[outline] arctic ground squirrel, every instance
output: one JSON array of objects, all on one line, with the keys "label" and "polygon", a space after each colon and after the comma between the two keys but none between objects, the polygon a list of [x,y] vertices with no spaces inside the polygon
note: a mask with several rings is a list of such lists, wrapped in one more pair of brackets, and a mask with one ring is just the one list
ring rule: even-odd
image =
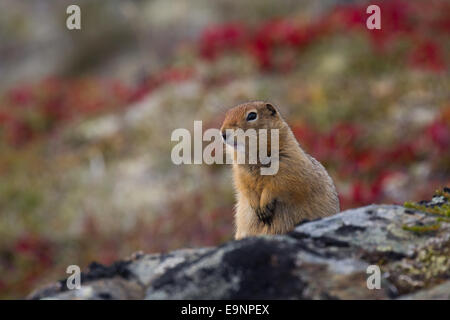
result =
[{"label": "arctic ground squirrel", "polygon": [[[278,110],[273,104],[262,101],[256,101],[238,105],[227,111],[221,130],[222,136],[227,147],[227,151],[231,153],[233,158],[233,177],[237,200],[235,212],[235,239],[259,235],[282,234],[292,231],[301,221],[306,219],[310,220],[332,215],[339,212],[339,199],[333,181],[323,166],[315,159],[304,151],[300,146],[288,125],[281,116]],[[254,162],[249,164],[250,149],[247,145],[252,143],[245,143],[244,147],[237,142],[239,134],[232,134],[236,132],[261,131],[260,129],[267,129],[266,152],[270,157],[276,154],[278,159],[272,158],[271,162],[276,161],[277,170],[275,174],[262,174],[260,170],[271,165],[259,158]],[[278,151],[273,147],[273,143],[270,139],[272,129],[277,129],[278,135]],[[245,163],[237,161],[240,152],[245,155]],[[259,154],[261,139],[258,137],[257,150]],[[251,142],[249,137],[245,138]]]}]

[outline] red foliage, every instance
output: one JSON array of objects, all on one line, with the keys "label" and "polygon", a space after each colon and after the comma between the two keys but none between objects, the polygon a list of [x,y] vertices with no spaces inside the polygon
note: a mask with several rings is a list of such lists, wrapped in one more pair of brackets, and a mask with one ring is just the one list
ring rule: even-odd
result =
[{"label": "red foliage", "polygon": [[200,38],[199,50],[202,57],[209,59],[213,59],[221,52],[225,50],[230,50],[237,49],[244,45],[247,39],[246,29],[239,23],[224,23],[226,24],[210,26],[204,30]]},{"label": "red foliage", "polygon": [[427,133],[432,142],[438,147],[440,151],[445,152],[449,152],[450,148],[450,122],[445,122],[440,119],[436,119],[432,124],[427,127]]},{"label": "red foliage", "polygon": [[343,27],[349,29],[359,29],[365,26],[366,20],[365,7],[361,6],[349,5],[347,6],[339,6],[335,8],[334,12],[332,12],[335,17],[337,17],[338,22],[342,22],[344,23]]},{"label": "red foliage", "polygon": [[48,266],[53,263],[52,259],[53,255],[51,242],[44,239],[40,236],[31,234],[24,234],[17,239],[13,251],[17,254],[23,255],[28,257],[28,258],[41,265]]},{"label": "red foliage", "polygon": [[446,66],[441,49],[435,42],[426,40],[418,44],[413,50],[409,58],[409,60],[412,66],[437,72],[445,70]]},{"label": "red foliage", "polygon": [[[311,22],[302,24],[292,19],[279,19],[266,21],[252,29],[239,22],[228,23],[207,27],[201,35],[198,47],[200,56],[208,60],[213,60],[223,54],[232,51],[251,55],[262,70],[288,72],[297,60],[297,55],[307,48],[314,42],[332,33],[356,31],[363,32],[371,39],[375,52],[385,51],[394,39],[403,38],[408,40],[414,45],[408,60],[411,66],[435,72],[443,71],[447,68],[441,48],[433,38],[433,34],[448,33],[450,15],[446,9],[450,6],[433,0],[429,3],[394,0],[378,2],[382,13],[382,30],[367,30],[365,23],[367,17],[365,5],[356,5],[338,6],[328,14],[322,16]],[[128,86],[116,80],[109,82],[92,79],[62,79],[54,78],[46,79],[34,86],[24,85],[12,89],[7,93],[0,111],[0,123],[4,138],[11,145],[19,146],[27,142],[37,135],[36,129],[50,131],[58,124],[81,115],[97,113],[128,105],[141,99],[158,87],[166,83],[183,81],[192,77],[195,72],[191,69],[179,69],[169,68],[153,75],[147,76],[133,86]],[[38,125],[30,122],[28,108],[32,110],[45,125]],[[367,157],[361,154],[360,160],[367,164]],[[318,156],[326,156],[323,150],[317,150]],[[327,143],[335,143],[333,137],[329,137]],[[344,155],[348,150],[342,146]],[[316,143],[317,148],[321,148],[322,144]],[[441,141],[442,137],[434,140]]]},{"label": "red foliage", "polygon": [[33,89],[28,86],[19,86],[21,87],[14,88],[10,90],[7,94],[9,99],[11,103],[19,106],[23,106],[28,104],[31,100],[33,98],[33,94],[32,90]]},{"label": "red foliage", "polygon": [[177,83],[191,78],[194,73],[192,69],[183,69],[169,68],[146,78],[134,87],[129,87],[116,80],[110,82],[98,79],[84,78],[73,79],[51,78],[45,79],[34,85],[21,86],[10,90],[6,95],[5,104],[0,107],[0,138],[13,146],[22,146],[43,132],[50,132],[57,126],[72,119],[115,109],[127,106],[139,100],[156,88],[167,83]]},{"label": "red foliage", "polygon": [[[417,47],[411,59],[413,66],[432,71],[442,71],[445,67],[440,48],[430,40],[437,33],[448,33],[450,15],[444,11],[448,6],[436,1],[426,2],[409,2],[401,0],[391,0],[372,3],[378,5],[382,14],[382,24],[380,30],[368,30],[366,26],[366,20],[369,16],[366,12],[367,4],[338,6],[328,14],[321,17],[307,24],[302,25],[292,19],[278,19],[265,22],[255,28],[251,29],[244,25],[237,23],[217,25],[206,29],[200,38],[199,49],[200,55],[208,60],[212,60],[229,51],[248,51],[262,70],[274,70],[285,71],[286,61],[278,65],[275,61],[275,52],[282,49],[294,50],[294,53],[302,51],[314,42],[331,33],[356,31],[365,33],[371,41],[376,52],[383,52],[398,39],[406,39]],[[418,39],[428,39],[424,43]]]},{"label": "red foliage", "polygon": [[[353,124],[347,123],[342,123],[335,126],[329,131],[324,133],[305,125],[293,125],[292,129],[294,134],[304,148],[317,159],[335,170],[338,180],[342,183],[347,183],[351,186],[340,191],[341,208],[346,208],[378,202],[386,196],[386,188],[390,181],[404,174],[403,172],[411,166],[423,160],[424,155],[428,158],[427,161],[431,163],[436,159],[436,150],[443,155],[447,154],[450,146],[450,123],[444,121],[442,116],[438,115],[435,121],[425,128],[424,132],[410,137],[405,141],[399,141],[386,149],[372,145],[368,142],[366,130]],[[357,174],[358,180],[354,181]]]}]

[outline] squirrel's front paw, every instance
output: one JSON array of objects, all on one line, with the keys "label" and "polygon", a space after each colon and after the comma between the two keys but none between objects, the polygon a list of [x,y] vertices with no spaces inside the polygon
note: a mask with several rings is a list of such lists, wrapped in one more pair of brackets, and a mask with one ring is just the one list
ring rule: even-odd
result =
[{"label": "squirrel's front paw", "polygon": [[266,205],[266,206],[255,209],[258,219],[265,224],[270,225],[271,225],[275,211],[276,203],[276,198]]}]

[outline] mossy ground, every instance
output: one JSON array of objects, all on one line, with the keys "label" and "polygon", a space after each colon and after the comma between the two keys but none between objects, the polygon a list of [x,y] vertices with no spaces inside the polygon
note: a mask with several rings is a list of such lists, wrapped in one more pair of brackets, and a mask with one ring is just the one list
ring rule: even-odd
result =
[{"label": "mossy ground", "polygon": [[441,227],[440,223],[436,223],[436,224],[425,225],[421,226],[417,225],[413,226],[409,226],[405,225],[403,226],[403,230],[411,231],[417,233],[428,233],[436,231]]},{"label": "mossy ground", "polygon": [[437,231],[440,227],[442,223],[446,223],[450,222],[450,206],[449,202],[450,196],[450,188],[445,187],[436,191],[431,201],[426,201],[424,200],[417,203],[415,202],[405,202],[403,207],[423,212],[431,215],[436,216],[436,223],[429,224],[425,225],[413,225],[415,226],[404,225],[403,228],[404,230],[411,231],[417,233],[425,233]]},{"label": "mossy ground", "polygon": [[[423,247],[412,258],[404,259],[391,265],[387,265],[385,270],[392,274],[390,278],[401,294],[408,293],[437,284],[450,277],[450,241],[435,242],[430,239],[430,244]],[[406,208],[424,212],[429,216],[433,217],[435,222],[421,225],[404,225],[402,229],[421,235],[431,235],[438,232],[442,228],[444,224],[450,223],[450,207],[449,203],[450,195],[450,189],[446,187],[436,191],[431,201],[407,202],[404,205]]]},{"label": "mossy ground", "polygon": [[432,245],[423,248],[412,258],[403,260],[390,265],[385,266],[382,271],[389,272],[390,276],[389,278],[390,282],[394,284],[398,291],[398,294],[405,294],[436,285],[446,280],[450,277],[450,241]]}]

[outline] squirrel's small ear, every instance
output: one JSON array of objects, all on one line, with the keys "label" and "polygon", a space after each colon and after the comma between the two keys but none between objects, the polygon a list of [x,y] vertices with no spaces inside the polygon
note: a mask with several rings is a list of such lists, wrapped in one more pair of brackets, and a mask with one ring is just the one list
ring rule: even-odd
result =
[{"label": "squirrel's small ear", "polygon": [[277,112],[275,108],[272,104],[268,103],[266,104],[266,108],[270,111],[272,116],[274,116],[276,113]]}]

